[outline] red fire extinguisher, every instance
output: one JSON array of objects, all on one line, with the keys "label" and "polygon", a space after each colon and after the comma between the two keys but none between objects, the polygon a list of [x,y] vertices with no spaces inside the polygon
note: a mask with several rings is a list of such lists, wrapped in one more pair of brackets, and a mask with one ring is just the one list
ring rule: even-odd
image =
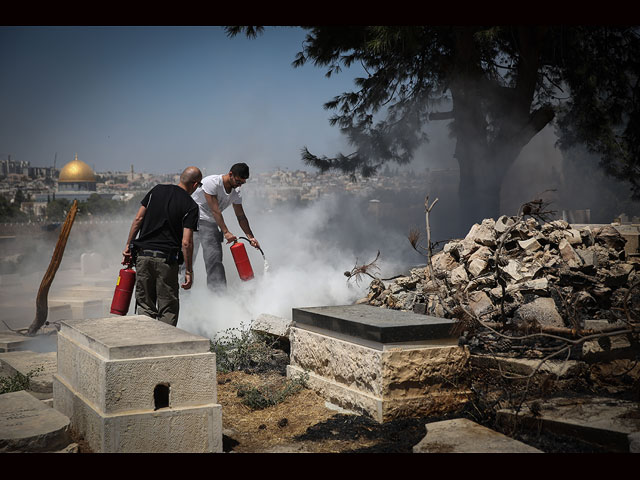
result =
[{"label": "red fire extinguisher", "polygon": [[[236,241],[230,248],[237,269],[241,280],[246,281],[250,280],[254,278],[254,273],[244,245],[240,242]],[[245,237],[237,237],[249,241],[251,241]],[[264,253],[262,253],[262,248],[260,250],[264,258]]]},{"label": "red fire extinguisher", "polygon": [[127,257],[122,263],[127,268],[120,269],[110,311],[113,314],[122,315],[126,315],[128,312],[132,295],[135,287],[136,273],[133,268],[134,264],[131,257]]}]

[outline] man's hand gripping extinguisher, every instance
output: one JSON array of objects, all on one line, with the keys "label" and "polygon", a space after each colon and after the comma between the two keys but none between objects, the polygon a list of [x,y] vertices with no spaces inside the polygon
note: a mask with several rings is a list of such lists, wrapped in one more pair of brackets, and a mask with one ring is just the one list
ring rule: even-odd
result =
[{"label": "man's hand gripping extinguisher", "polygon": [[133,268],[135,264],[135,256],[133,254],[124,257],[122,264],[127,267],[120,270],[115,289],[110,312],[113,314],[122,315],[126,315],[128,312],[132,295],[135,287],[136,273]]},{"label": "man's hand gripping extinguisher", "polygon": [[[254,278],[254,273],[244,245],[240,242],[236,241],[230,248],[237,269],[241,280],[246,281]],[[240,239],[250,241],[247,237],[238,237]],[[259,249],[264,259],[264,254],[260,248]]]}]

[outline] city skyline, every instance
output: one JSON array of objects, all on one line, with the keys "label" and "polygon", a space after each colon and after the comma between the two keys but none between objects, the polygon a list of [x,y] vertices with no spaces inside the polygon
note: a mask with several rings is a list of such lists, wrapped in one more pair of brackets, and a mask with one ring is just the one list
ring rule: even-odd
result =
[{"label": "city skyline", "polygon": [[137,172],[166,173],[179,170],[187,164],[197,164],[211,173],[228,168],[233,163],[246,160],[256,172],[278,169],[306,169],[300,158],[300,150],[305,146],[321,155],[331,156],[349,147],[337,128],[330,126],[328,120],[332,113],[323,109],[323,104],[337,94],[354,89],[353,79],[364,73],[359,65],[327,79],[322,69],[310,65],[294,69],[291,65],[307,33],[300,28],[266,27],[264,35],[254,40],[239,36],[229,39],[221,26],[199,27],[74,27],[0,27],[0,59],[8,72],[0,80],[0,104],[3,114],[0,124],[0,158],[29,162],[33,166],[63,166],[76,156],[97,171],[129,171],[132,164]]}]

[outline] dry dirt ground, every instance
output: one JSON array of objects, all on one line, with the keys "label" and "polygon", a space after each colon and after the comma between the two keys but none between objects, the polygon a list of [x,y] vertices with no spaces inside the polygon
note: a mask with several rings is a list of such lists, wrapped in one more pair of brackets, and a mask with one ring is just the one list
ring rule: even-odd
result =
[{"label": "dry dirt ground", "polygon": [[[430,422],[463,416],[475,420],[470,409],[453,413],[445,417],[425,417],[400,419],[381,424],[365,416],[342,413],[327,407],[324,400],[309,389],[304,388],[288,397],[280,403],[264,408],[254,409],[243,403],[246,397],[239,393],[251,387],[277,389],[285,385],[286,377],[276,371],[258,373],[234,372],[218,373],[218,400],[223,409],[223,451],[230,453],[412,453],[412,447],[421,441],[426,433],[425,425]],[[598,448],[567,438],[550,435],[521,432],[512,436],[547,453],[605,453]]]},{"label": "dry dirt ground", "polygon": [[218,374],[218,400],[223,410],[223,448],[225,452],[248,453],[345,453],[349,452],[388,453],[410,453],[413,446],[426,435],[424,419],[405,419],[382,425],[364,416],[341,413],[326,406],[325,401],[311,390],[304,388],[286,398],[278,404],[259,409],[252,409],[243,402],[244,396],[237,394],[250,387],[278,389],[285,385],[286,378],[278,372],[250,373],[237,371]]}]

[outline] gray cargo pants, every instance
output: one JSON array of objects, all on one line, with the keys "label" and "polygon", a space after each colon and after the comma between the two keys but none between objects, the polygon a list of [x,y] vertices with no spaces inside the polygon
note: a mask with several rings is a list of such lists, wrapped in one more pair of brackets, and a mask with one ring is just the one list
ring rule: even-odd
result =
[{"label": "gray cargo pants", "polygon": [[138,256],[136,262],[136,287],[135,292],[137,308],[136,313],[140,315],[145,315],[176,327],[178,321],[179,307],[179,292],[178,275],[179,267],[177,263],[168,264],[164,258],[158,258],[147,256]]},{"label": "gray cargo pants", "polygon": [[222,245],[224,237],[219,227],[214,223],[200,220],[198,227],[198,231],[195,231],[193,236],[194,242],[194,247],[193,254],[194,264],[200,246],[202,246],[203,256],[205,265],[208,288],[213,291],[222,291],[226,290],[226,278],[225,269],[222,262],[223,258],[223,252]]}]

